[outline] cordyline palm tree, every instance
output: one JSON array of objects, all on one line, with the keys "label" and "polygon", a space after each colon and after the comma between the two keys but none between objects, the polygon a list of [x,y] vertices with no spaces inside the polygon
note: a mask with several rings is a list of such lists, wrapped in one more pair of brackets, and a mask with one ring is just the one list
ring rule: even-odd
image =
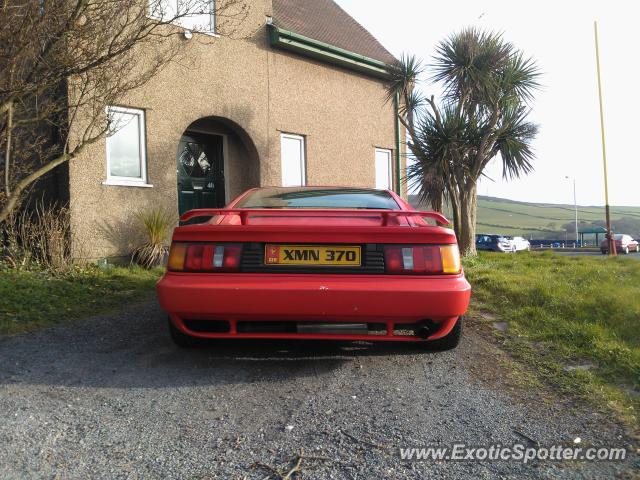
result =
[{"label": "cordyline palm tree", "polygon": [[388,89],[389,98],[398,97],[400,107],[398,111],[399,119],[407,131],[409,151],[415,162],[409,167],[406,180],[410,187],[417,187],[422,200],[430,204],[433,209],[441,211],[445,202],[451,206],[454,226],[462,252],[467,255],[475,255],[475,234],[477,199],[477,184],[489,162],[499,156],[502,162],[504,178],[511,179],[531,171],[533,156],[531,143],[537,133],[537,126],[527,120],[533,93],[538,87],[539,72],[534,62],[497,34],[484,32],[475,28],[468,28],[441,42],[437,47],[432,68],[431,80],[441,86],[444,93],[441,103],[436,103],[433,96],[425,98],[414,89],[423,68],[414,56],[404,57],[391,68]]}]

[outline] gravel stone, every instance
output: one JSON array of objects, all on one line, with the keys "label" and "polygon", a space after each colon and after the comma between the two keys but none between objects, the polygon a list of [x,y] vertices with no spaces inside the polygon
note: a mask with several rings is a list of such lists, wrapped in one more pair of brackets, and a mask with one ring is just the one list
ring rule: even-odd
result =
[{"label": "gravel stone", "polygon": [[579,436],[583,445],[629,446],[622,427],[608,420],[606,415],[562,398],[551,404],[539,401],[535,391],[515,395],[500,386],[500,372],[485,338],[469,328],[459,348],[451,352],[425,353],[409,345],[319,342],[214,342],[193,350],[182,350],[171,344],[163,312],[155,303],[133,307],[127,312],[58,325],[27,335],[0,338],[0,479],[54,478],[77,479],[159,478],[246,479],[277,478],[271,467],[285,473],[294,467],[298,455],[303,450],[302,477],[315,479],[424,478],[438,479],[611,478],[640,468],[635,452],[624,462],[535,462],[527,464],[499,461],[459,462],[400,461],[398,447],[448,446],[457,443],[480,446],[495,443],[503,445],[526,442],[523,436],[543,445],[570,444]]}]

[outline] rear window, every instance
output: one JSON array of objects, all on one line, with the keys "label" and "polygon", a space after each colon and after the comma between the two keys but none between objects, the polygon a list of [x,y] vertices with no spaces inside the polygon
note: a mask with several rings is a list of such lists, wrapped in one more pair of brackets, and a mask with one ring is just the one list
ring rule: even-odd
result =
[{"label": "rear window", "polygon": [[390,194],[384,191],[364,189],[333,189],[287,188],[257,189],[235,205],[239,208],[322,208],[339,208],[395,210],[400,207]]}]

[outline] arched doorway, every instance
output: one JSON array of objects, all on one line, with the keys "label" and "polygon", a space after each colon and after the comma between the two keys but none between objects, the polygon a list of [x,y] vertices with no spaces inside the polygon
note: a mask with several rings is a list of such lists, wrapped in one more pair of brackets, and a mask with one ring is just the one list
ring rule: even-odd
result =
[{"label": "arched doorway", "polygon": [[191,123],[184,132],[179,142],[176,158],[177,170],[178,202],[179,213],[198,208],[220,208],[245,190],[259,185],[259,162],[256,148],[247,133],[240,127],[230,120],[218,117],[206,117]]}]

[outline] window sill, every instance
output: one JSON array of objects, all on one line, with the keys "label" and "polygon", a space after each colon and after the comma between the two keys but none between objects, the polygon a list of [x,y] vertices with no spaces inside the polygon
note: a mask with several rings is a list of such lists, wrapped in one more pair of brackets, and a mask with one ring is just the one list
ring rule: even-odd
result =
[{"label": "window sill", "polygon": [[[212,31],[198,30],[193,29],[180,24],[181,23],[166,23],[171,26],[179,28],[183,30],[183,33],[187,31],[193,33],[197,33],[209,36],[216,38],[220,38],[221,35],[215,30]],[[158,16],[151,14],[147,14],[146,17],[152,20],[160,21],[161,23],[162,18]]]},{"label": "window sill", "polygon": [[199,31],[195,30],[197,31],[193,31],[193,33],[198,33],[209,36],[215,38],[220,38],[220,34],[219,34],[214,31]]},{"label": "window sill", "polygon": [[131,181],[119,180],[107,180],[102,182],[103,185],[116,186],[136,187],[147,188],[151,188],[154,186],[148,183]]}]

